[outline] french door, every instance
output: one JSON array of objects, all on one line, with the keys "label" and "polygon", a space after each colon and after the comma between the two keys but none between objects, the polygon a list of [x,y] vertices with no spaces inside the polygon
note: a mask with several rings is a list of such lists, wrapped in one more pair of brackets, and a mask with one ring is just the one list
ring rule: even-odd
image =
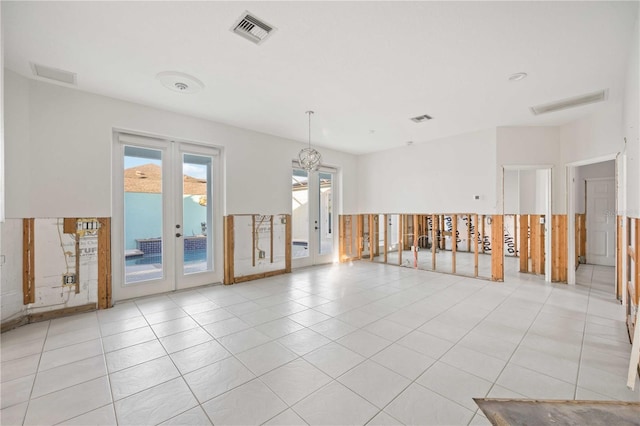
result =
[{"label": "french door", "polygon": [[336,169],[322,167],[319,171],[308,172],[294,165],[292,175],[292,267],[299,267],[332,262],[337,257],[336,238],[338,233],[336,212]]},{"label": "french door", "polygon": [[114,300],[121,300],[222,281],[221,261],[222,255],[220,203],[219,199],[220,187],[219,154],[216,148],[188,143],[117,133],[114,154],[114,204],[112,244],[113,286]]}]

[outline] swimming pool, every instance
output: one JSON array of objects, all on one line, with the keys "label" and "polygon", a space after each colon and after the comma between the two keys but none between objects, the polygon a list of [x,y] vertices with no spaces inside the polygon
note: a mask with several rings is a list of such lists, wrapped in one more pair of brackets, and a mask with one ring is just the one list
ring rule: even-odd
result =
[{"label": "swimming pool", "polygon": [[[125,264],[127,266],[141,265],[162,264],[162,254],[155,254],[146,254],[140,257],[126,259]],[[184,252],[184,263],[187,264],[194,263],[205,262],[207,255],[206,250],[190,250]]]}]

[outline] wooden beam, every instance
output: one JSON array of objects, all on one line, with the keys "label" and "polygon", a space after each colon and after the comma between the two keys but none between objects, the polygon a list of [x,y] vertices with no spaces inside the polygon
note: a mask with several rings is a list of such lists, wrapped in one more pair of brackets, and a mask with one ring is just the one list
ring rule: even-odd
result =
[{"label": "wooden beam", "polygon": [[437,220],[436,215],[431,214],[432,232],[432,248],[431,246],[432,252],[432,270],[436,270],[436,261],[437,253],[436,253],[438,241],[437,236],[437,231],[436,226]]},{"label": "wooden beam", "polygon": [[292,269],[292,217],[289,213],[285,215],[285,272],[290,273]]},{"label": "wooden beam", "polygon": [[274,215],[271,215],[270,218],[270,263],[274,263]]},{"label": "wooden beam", "polygon": [[80,257],[81,253],[80,248],[80,237],[77,233],[75,236],[75,277],[76,281],[75,286],[75,294],[80,294]]},{"label": "wooden beam", "polygon": [[256,265],[255,252],[256,254],[256,232],[257,234],[256,227],[256,215],[251,214],[252,222],[252,266],[255,267]]},{"label": "wooden beam", "polygon": [[470,214],[468,214],[467,217],[467,251],[470,252],[471,252],[471,223],[472,223]]},{"label": "wooden beam", "polygon": [[98,218],[100,226],[98,230],[98,298],[97,305],[98,309],[109,309],[112,305],[112,276],[111,271],[112,267],[111,262],[111,237],[110,218]]},{"label": "wooden beam", "polygon": [[375,241],[375,237],[374,222],[373,218],[374,216],[373,214],[369,214],[368,218],[369,238],[369,260],[373,262],[375,255],[375,246],[377,245],[377,241]]},{"label": "wooden beam", "polygon": [[492,275],[492,281],[503,281],[504,277],[504,263],[503,259],[504,247],[503,215],[492,215],[491,238],[491,253]]},{"label": "wooden beam", "polygon": [[529,273],[529,215],[520,215],[519,242],[519,271],[523,273]]},{"label": "wooden beam", "polygon": [[339,261],[344,262],[347,257],[345,252],[346,248],[345,239],[346,228],[345,223],[346,222],[345,215],[339,215],[338,224],[339,222]]},{"label": "wooden beam", "polygon": [[[224,244],[224,278],[223,283],[227,285],[233,284],[234,280],[234,216],[224,216],[223,234]],[[290,244],[286,248],[289,254],[285,256],[290,262],[291,254],[291,249]]]},{"label": "wooden beam", "polygon": [[485,246],[484,242],[485,238],[485,215],[481,215],[480,217],[481,225],[481,237],[480,235],[481,241],[481,248],[483,255],[485,252]]},{"label": "wooden beam", "polygon": [[384,248],[383,255],[384,263],[387,263],[388,259],[388,215],[384,214],[383,218],[384,222],[384,230],[383,234],[384,244]]},{"label": "wooden beam", "polygon": [[552,281],[557,282],[566,282],[567,272],[567,264],[566,260],[567,250],[567,240],[566,215],[552,215],[552,267]]},{"label": "wooden beam", "polygon": [[23,304],[35,303],[35,224],[33,218],[23,219]]},{"label": "wooden beam", "polygon": [[452,274],[456,274],[456,263],[457,241],[457,221],[458,217],[454,214],[452,217],[451,247],[452,265]]},{"label": "wooden beam", "polygon": [[402,256],[404,248],[403,233],[403,215],[399,213],[398,218],[398,265],[402,265]]},{"label": "wooden beam", "polygon": [[357,241],[357,258],[360,259],[362,258],[362,254],[364,243],[364,236],[363,234],[364,230],[364,226],[363,222],[365,217],[361,214],[357,216],[357,237],[356,235]]},{"label": "wooden beam", "polygon": [[478,277],[479,273],[479,261],[478,232],[478,214],[473,214],[473,225],[474,233],[473,231],[474,249],[474,277]]}]

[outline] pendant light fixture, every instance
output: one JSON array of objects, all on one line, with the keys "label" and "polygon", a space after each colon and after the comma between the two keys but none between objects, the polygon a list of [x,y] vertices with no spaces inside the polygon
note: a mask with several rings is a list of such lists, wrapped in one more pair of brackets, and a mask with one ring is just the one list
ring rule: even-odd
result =
[{"label": "pendant light fixture", "polygon": [[309,130],[309,138],[308,147],[304,148],[300,151],[298,156],[300,165],[304,170],[309,171],[317,170],[320,164],[321,158],[321,154],[316,150],[311,147],[311,115],[314,114],[314,111],[306,111],[306,114],[308,114]]}]

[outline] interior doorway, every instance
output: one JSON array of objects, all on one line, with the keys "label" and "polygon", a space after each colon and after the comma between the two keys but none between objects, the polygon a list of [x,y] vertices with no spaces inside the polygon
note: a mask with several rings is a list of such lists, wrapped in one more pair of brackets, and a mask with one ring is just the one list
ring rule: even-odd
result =
[{"label": "interior doorway", "polygon": [[588,178],[585,180],[586,230],[586,262],[590,264],[606,266],[615,266],[616,235],[615,220],[615,182],[613,177],[608,178]]}]

